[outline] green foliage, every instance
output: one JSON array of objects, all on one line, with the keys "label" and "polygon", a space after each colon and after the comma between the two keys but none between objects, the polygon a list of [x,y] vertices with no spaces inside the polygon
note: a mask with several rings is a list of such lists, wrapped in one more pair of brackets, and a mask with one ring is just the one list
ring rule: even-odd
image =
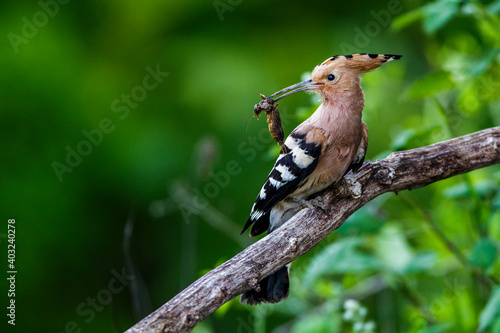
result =
[{"label": "green foliage", "polygon": [[435,253],[427,251],[416,254],[412,253],[412,250],[410,246],[399,228],[388,224],[377,236],[373,249],[383,264],[386,271],[398,275],[403,275],[424,270],[428,270],[432,268],[432,265],[435,259]]},{"label": "green foliage", "polygon": [[485,270],[492,266],[495,262],[497,257],[498,247],[492,240],[486,239],[479,239],[475,244],[472,249],[469,259],[472,266],[476,266],[481,268],[481,269]]},{"label": "green foliage", "polygon": [[498,323],[500,315],[500,287],[496,286],[492,293],[490,298],[486,306],[481,313],[479,320],[480,324],[479,325],[478,331],[481,332],[483,331],[495,322]]},{"label": "green foliage", "polygon": [[437,93],[441,91],[450,89],[454,87],[454,83],[451,78],[450,74],[445,71],[440,71],[430,74],[415,82],[411,87],[407,95],[411,98],[422,98],[432,96]]},{"label": "green foliage", "polygon": [[[260,93],[269,94],[308,77],[304,73],[331,55],[346,53],[342,45],[352,45],[356,52],[403,53],[404,57],[364,76],[362,83],[366,100],[363,118],[371,132],[367,159],[384,158],[394,151],[417,148],[500,124],[500,1],[391,1],[323,2],[172,1],[59,3],[58,12],[16,47],[8,38],[11,32],[22,36],[24,23],[42,10],[40,3],[14,2],[3,4],[0,25],[4,43],[1,54],[0,104],[2,197],[0,211],[19,222],[17,234],[19,266],[17,304],[19,331],[63,332],[73,321],[82,332],[125,331],[148,309],[157,308],[204,273],[231,258],[254,240],[238,234],[280,148],[271,140],[264,116],[259,121],[250,115]],[[500,332],[500,259],[500,168],[493,166],[414,190],[380,196],[352,215],[343,226],[291,265],[291,292],[287,302],[248,308],[233,299],[195,328],[195,332]],[[318,105],[318,97],[297,94],[278,103],[286,133],[312,114]],[[68,148],[78,150],[87,141],[95,142],[59,180],[53,162],[67,163]],[[121,289],[110,281],[124,266],[138,278]],[[142,91],[155,82],[144,78],[158,66],[165,75],[154,89]],[[0,231],[0,247],[6,252],[5,231]],[[97,298],[99,312],[86,302]],[[81,305],[95,317],[76,312]],[[126,220],[136,223],[124,232]],[[118,290],[109,301],[105,296],[112,290]],[[39,311],[50,303],[50,311]],[[1,290],[8,290],[5,278]]]},{"label": "green foliage", "polygon": [[340,327],[341,322],[339,318],[328,313],[311,313],[304,316],[297,321],[293,326],[292,333],[306,333],[311,332],[326,333],[338,331]]},{"label": "green foliage", "polygon": [[426,328],[420,331],[420,333],[438,333],[447,332],[450,330],[451,326],[452,325],[446,324],[442,324],[444,325],[439,325],[428,328]]},{"label": "green foliage", "polygon": [[303,276],[303,284],[309,288],[316,279],[326,274],[335,274],[358,273],[373,271],[380,267],[380,264],[375,257],[362,253],[357,249],[363,240],[358,237],[351,237],[342,239],[328,245],[312,259]]},{"label": "green foliage", "polygon": [[453,18],[457,15],[459,9],[462,2],[459,0],[440,0],[430,3],[423,7],[423,27],[425,32],[429,33],[433,33],[437,31],[441,28]]}]

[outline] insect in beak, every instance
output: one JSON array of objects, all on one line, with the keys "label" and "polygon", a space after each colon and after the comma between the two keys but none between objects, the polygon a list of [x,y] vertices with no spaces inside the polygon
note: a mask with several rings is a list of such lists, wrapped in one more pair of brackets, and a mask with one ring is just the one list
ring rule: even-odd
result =
[{"label": "insect in beak", "polygon": [[[310,79],[283,89],[266,98],[265,96],[261,94],[262,101],[254,106],[254,113],[258,118],[262,111],[266,112],[268,125],[269,125],[269,130],[274,140],[286,151],[284,144],[284,133],[281,122],[279,111],[275,102],[283,98],[298,92],[308,90],[316,90],[320,86],[325,84],[315,82],[311,79]],[[281,94],[284,94],[275,98],[274,97]]]}]

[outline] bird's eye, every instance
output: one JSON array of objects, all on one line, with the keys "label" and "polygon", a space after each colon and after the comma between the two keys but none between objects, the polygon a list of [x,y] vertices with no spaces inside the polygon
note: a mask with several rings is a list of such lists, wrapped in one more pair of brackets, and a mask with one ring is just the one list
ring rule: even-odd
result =
[{"label": "bird's eye", "polygon": [[331,81],[335,80],[335,75],[333,74],[329,74],[327,77],[328,80]]}]

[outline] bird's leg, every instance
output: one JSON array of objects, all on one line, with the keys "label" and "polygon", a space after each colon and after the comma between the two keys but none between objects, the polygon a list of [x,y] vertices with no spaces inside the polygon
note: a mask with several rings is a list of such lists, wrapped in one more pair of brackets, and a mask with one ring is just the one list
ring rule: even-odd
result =
[{"label": "bird's leg", "polygon": [[356,199],[361,197],[363,190],[361,183],[358,181],[367,175],[372,171],[366,170],[366,171],[362,171],[355,174],[351,173],[346,174],[343,179],[341,183],[343,187],[343,190],[346,195],[349,195]]},{"label": "bird's leg", "polygon": [[297,204],[303,208],[307,207],[313,211],[317,208],[319,208],[325,211],[326,211],[326,205],[321,201],[315,199],[311,200],[307,200],[298,198],[291,198],[289,197],[285,199],[286,201],[291,202]]}]

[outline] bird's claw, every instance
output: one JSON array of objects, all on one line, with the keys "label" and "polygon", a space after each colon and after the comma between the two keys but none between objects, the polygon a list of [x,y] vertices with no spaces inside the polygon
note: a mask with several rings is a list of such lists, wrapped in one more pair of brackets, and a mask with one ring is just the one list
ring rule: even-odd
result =
[{"label": "bird's claw", "polygon": [[306,208],[306,207],[310,209],[314,212],[318,207],[324,211],[328,210],[327,209],[327,206],[321,201],[315,199],[311,200],[307,200],[296,198],[289,198],[288,200],[301,206],[303,207],[301,208]]}]

